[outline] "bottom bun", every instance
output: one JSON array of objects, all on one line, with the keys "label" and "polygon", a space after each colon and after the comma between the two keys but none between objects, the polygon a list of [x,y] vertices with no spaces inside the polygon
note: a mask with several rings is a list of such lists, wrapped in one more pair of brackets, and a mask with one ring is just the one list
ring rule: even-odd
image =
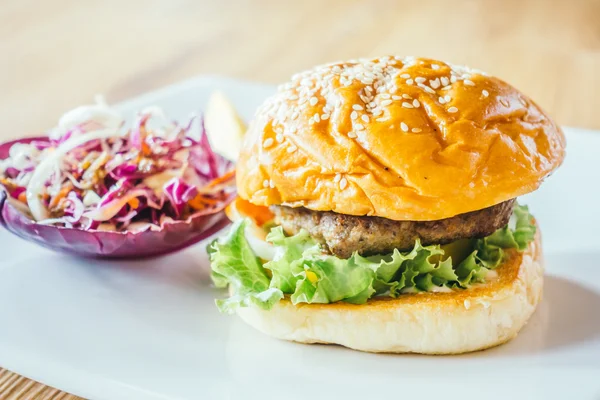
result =
[{"label": "bottom bun", "polygon": [[282,300],[272,310],[267,311],[252,307],[238,309],[238,314],[245,322],[264,333],[277,338],[306,343],[326,343],[342,345],[353,349],[370,352],[439,354],[455,354],[481,350],[504,343],[515,337],[534,312],[541,298],[543,283],[543,266],[540,233],[522,254],[514,250],[506,251],[507,259],[495,270],[498,276],[483,284],[475,285],[468,289],[450,292],[432,293],[404,294],[397,298],[376,298],[362,305],[355,305],[341,302],[330,304],[302,304],[294,305],[287,299]]}]

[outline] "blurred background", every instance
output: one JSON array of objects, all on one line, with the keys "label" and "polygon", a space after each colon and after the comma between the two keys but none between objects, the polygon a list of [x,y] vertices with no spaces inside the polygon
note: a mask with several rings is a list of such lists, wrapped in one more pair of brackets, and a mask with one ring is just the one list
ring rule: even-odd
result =
[{"label": "blurred background", "polygon": [[3,138],[31,134],[52,126],[64,110],[92,101],[94,94],[101,93],[112,103],[200,74],[214,73],[253,80],[276,83],[284,81],[293,73],[320,63],[341,59],[389,54],[425,56],[467,64],[503,78],[528,94],[564,125],[600,128],[600,0],[459,0],[443,1],[263,0],[85,0],[3,0],[0,4],[0,56],[3,72],[0,76],[0,103]]}]

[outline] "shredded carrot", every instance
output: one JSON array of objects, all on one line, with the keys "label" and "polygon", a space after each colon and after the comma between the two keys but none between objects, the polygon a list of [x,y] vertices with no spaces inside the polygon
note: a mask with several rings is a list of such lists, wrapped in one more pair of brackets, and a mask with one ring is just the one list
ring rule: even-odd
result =
[{"label": "shredded carrot", "polygon": [[57,195],[52,198],[49,204],[49,208],[53,208],[57,206],[61,200],[67,196],[72,189],[72,185],[65,185],[60,191]]},{"label": "shredded carrot", "polygon": [[207,186],[207,187],[211,187],[227,181],[235,177],[235,170],[231,170],[223,175],[212,180]]},{"label": "shredded carrot", "polygon": [[132,198],[126,203],[133,209],[137,209],[139,207],[140,203],[140,201],[136,198]]},{"label": "shredded carrot", "polygon": [[207,197],[200,193],[199,194],[189,201],[188,204],[191,207],[197,210],[201,210],[205,208],[209,205],[215,205],[222,201],[221,199],[212,199]]},{"label": "shredded carrot", "polygon": [[145,156],[149,156],[152,155],[152,151],[148,144],[144,141],[143,143],[142,141],[142,152]]}]

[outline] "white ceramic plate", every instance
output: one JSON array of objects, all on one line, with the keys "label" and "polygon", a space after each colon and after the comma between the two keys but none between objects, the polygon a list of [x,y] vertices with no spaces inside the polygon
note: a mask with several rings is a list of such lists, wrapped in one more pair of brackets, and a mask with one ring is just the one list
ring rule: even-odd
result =
[{"label": "white ceramic plate", "polygon": [[[105,262],[81,259],[53,253],[23,241],[2,230],[0,236],[0,365],[26,376],[81,396],[96,399],[330,399],[410,398],[477,399],[600,399],[600,213],[597,208],[600,191],[598,184],[600,133],[567,128],[568,156],[564,165],[540,190],[521,201],[529,204],[542,227],[547,265],[545,298],[534,316],[515,341],[487,351],[452,357],[370,355],[334,346],[309,346],[277,341],[252,330],[236,318],[219,315],[212,300],[218,293],[210,287],[206,254],[203,244],[171,256],[149,261],[129,262]],[[207,76],[176,85],[121,104],[127,113],[156,102],[176,117],[186,117],[190,112],[203,108],[210,92],[217,88],[224,90],[246,118],[251,118],[254,108],[273,91],[273,87]]]}]

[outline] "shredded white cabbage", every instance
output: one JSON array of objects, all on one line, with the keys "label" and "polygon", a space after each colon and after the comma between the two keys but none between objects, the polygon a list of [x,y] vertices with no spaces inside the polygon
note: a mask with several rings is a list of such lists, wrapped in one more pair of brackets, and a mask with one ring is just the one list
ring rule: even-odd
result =
[{"label": "shredded white cabbage", "polygon": [[36,221],[48,219],[49,214],[43,203],[41,196],[46,183],[65,155],[70,151],[90,141],[98,139],[106,139],[112,137],[123,135],[115,128],[111,128],[88,132],[84,135],[70,138],[45,157],[36,168],[32,175],[26,191],[27,202],[33,217]]},{"label": "shredded white cabbage", "polygon": [[110,156],[107,152],[103,152],[96,158],[86,170],[83,175],[82,178],[87,181],[92,179],[98,170],[99,169],[109,160]]},{"label": "shredded white cabbage", "polygon": [[172,169],[170,170],[166,170],[160,173],[153,175],[149,176],[144,179],[144,184],[154,191],[157,195],[161,193],[168,182],[174,178],[182,176],[183,171],[179,169]]},{"label": "shredded white cabbage", "polygon": [[176,128],[177,126],[174,121],[169,119],[162,108],[155,106],[148,106],[139,112],[140,117],[149,115],[150,117],[147,124],[147,128],[153,131],[154,136],[161,137],[167,140],[172,140],[178,133]]},{"label": "shredded white cabbage", "polygon": [[59,119],[58,126],[51,131],[49,136],[53,139],[58,140],[67,132],[72,129],[84,124],[95,123],[106,128],[120,128],[124,122],[124,118],[114,109],[110,108],[102,98],[96,98],[97,104],[81,106],[73,109],[67,112]]},{"label": "shredded white cabbage", "polygon": [[86,206],[91,206],[100,203],[101,199],[101,197],[95,192],[91,190],[88,190],[84,196],[82,201],[85,207]]}]

